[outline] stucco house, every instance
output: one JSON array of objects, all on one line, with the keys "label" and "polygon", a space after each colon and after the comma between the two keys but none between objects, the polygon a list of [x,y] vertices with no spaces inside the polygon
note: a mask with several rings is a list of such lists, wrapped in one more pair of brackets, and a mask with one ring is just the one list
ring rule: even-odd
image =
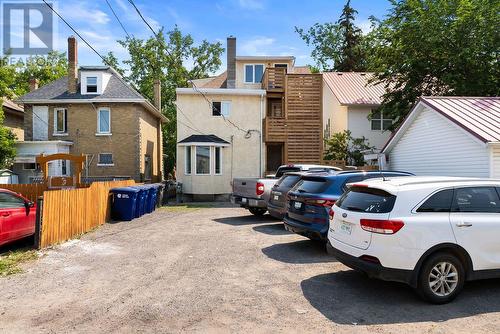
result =
[{"label": "stucco house", "polygon": [[295,66],[294,56],[237,56],[236,51],[236,38],[230,36],[227,40],[227,71],[215,77],[193,81],[191,87],[177,89],[177,161],[176,177],[183,185],[183,192],[186,198],[195,199],[211,199],[226,198],[232,189],[231,182],[234,177],[257,177],[276,170],[279,165],[291,162],[319,163],[322,159],[323,151],[321,96],[322,79],[320,74],[311,74],[308,68]]},{"label": "stucco house", "polygon": [[377,152],[384,146],[391,134],[388,129],[394,121],[376,110],[381,105],[382,97],[385,93],[385,88],[383,83],[372,83],[373,73],[365,72],[324,72],[323,77],[324,82],[323,89],[323,111],[327,126],[325,130],[325,137],[329,137],[331,134],[349,130],[354,138],[360,138],[364,136],[368,141],[369,145],[374,147]]},{"label": "stucco house", "polygon": [[[60,153],[83,154],[87,157],[85,165],[84,176],[95,177],[130,177],[138,181],[156,181],[162,179],[162,139],[161,124],[166,120],[159,110],[160,100],[159,81],[155,85],[155,106],[123,80],[113,68],[106,66],[77,66],[77,42],[75,37],[68,37],[68,75],[39,88],[33,83],[33,90],[18,99],[24,106],[24,140],[18,143],[18,153],[13,170],[21,176],[25,176],[21,182],[29,182],[26,177],[37,177],[35,156],[41,153],[47,154]],[[48,170],[51,175],[67,175],[72,172],[66,161],[54,161]]]},{"label": "stucco house", "polygon": [[382,151],[391,169],[402,170],[414,173],[418,175],[441,175],[467,177],[500,178],[500,97],[441,97],[424,97],[420,98],[404,121],[386,144]]},{"label": "stucco house", "polygon": [[17,140],[24,140],[24,111],[23,107],[17,104],[11,100],[3,97],[2,102],[2,107],[4,116],[3,125],[11,130],[16,136]]}]

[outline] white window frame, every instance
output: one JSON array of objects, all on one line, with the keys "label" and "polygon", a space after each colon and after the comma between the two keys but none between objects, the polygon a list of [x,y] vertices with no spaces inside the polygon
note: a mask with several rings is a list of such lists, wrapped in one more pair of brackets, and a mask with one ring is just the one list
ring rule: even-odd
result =
[{"label": "white window frame", "polygon": [[[212,173],[212,156],[211,151],[212,153],[212,147],[209,145],[198,145],[193,147],[195,147],[194,157],[195,157],[194,169],[195,175],[201,175],[199,176],[206,175],[204,176],[213,174]],[[209,149],[209,161],[208,163],[209,169],[208,173],[198,173],[197,168],[197,162],[198,158],[197,153],[196,151],[198,147],[208,147]]]},{"label": "white window frame", "polygon": [[[222,160],[223,162],[223,158],[222,147],[220,146],[213,146],[213,169],[214,175],[222,175],[223,165]],[[216,165],[216,160],[217,162],[216,156],[216,152],[218,148],[220,153],[219,156],[220,170],[221,171],[217,172]]]},{"label": "white window frame", "polygon": [[[193,163],[192,155],[193,157],[193,146],[185,146],[185,152],[184,150],[185,157],[184,162],[185,160],[185,175],[192,175],[193,166],[192,161]],[[190,158],[188,164],[188,157]],[[188,166],[190,170],[188,173]],[[188,148],[189,150],[189,155],[188,152]]]},{"label": "white window frame", "polygon": [[[113,167],[114,165],[114,158],[112,153],[110,152],[103,152],[98,154],[97,166],[100,167]],[[110,154],[112,158],[113,163],[109,164],[107,164],[99,163],[100,159],[100,156],[103,154]]]},{"label": "white window frame", "polygon": [[[108,136],[112,135],[111,128],[111,109],[108,107],[99,107],[97,110],[97,129],[96,136]],[[101,129],[100,124],[100,111],[102,110],[107,110],[109,114],[109,131],[107,132],[101,132],[100,129]]]},{"label": "white window frame", "polygon": [[[53,132],[53,136],[66,136],[68,135],[67,122],[67,109],[65,108],[54,108],[53,114],[54,118],[54,125]],[[62,111],[60,110],[64,111],[63,115],[64,118],[63,123],[64,127],[64,131],[63,132],[59,132],[57,129],[57,117],[58,111]]]},{"label": "white window frame", "polygon": [[[384,115],[382,111],[380,111],[380,118],[371,118],[370,121],[370,130],[373,131],[379,131],[383,132],[385,131],[389,131],[388,129],[384,129],[384,124],[383,126],[384,121],[391,121],[391,125],[395,121],[391,118],[384,118]],[[380,129],[378,130],[373,129],[373,123],[374,119],[376,121],[380,121]],[[375,112],[377,111],[372,111],[372,115]]]},{"label": "white window frame", "polygon": [[[265,70],[265,64],[257,63],[255,64],[244,64],[244,83],[247,84],[260,84],[262,81],[262,78],[261,81],[260,82],[256,82],[255,70],[255,66],[262,65],[263,69],[263,76],[261,77],[263,78]],[[246,68],[248,66],[252,66],[253,72],[253,81],[247,81]]]},{"label": "white window frame", "polygon": [[[89,76],[85,76],[85,83],[84,81],[85,89],[85,94],[100,94],[99,89],[99,81],[100,83],[99,76],[97,75],[87,75]],[[88,89],[88,79],[91,78],[96,78],[96,85],[95,83],[96,88],[96,92],[89,92]]]}]

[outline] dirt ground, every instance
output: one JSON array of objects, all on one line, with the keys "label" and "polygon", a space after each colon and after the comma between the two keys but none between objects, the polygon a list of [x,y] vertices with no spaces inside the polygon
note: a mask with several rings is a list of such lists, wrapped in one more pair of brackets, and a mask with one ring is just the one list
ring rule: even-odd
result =
[{"label": "dirt ground", "polygon": [[285,232],[282,224],[267,217],[260,219],[251,216],[247,211],[226,205],[212,208],[167,210],[162,209],[134,221],[109,224],[80,238],[43,252],[39,259],[24,265],[24,273],[0,279],[0,333],[129,333],[175,333],[179,332],[228,333],[238,332],[255,333],[281,332],[296,333],[500,333],[500,280],[469,283],[456,301],[447,305],[437,306],[424,303],[405,285],[368,279],[337,262],[319,246],[299,236]]}]

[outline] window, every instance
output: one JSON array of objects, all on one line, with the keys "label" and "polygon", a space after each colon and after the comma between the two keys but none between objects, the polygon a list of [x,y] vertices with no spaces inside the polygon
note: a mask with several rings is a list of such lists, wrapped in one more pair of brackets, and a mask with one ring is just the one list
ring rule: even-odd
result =
[{"label": "window", "polygon": [[274,64],[274,67],[277,68],[285,68],[286,73],[287,72],[288,64]]},{"label": "window", "polygon": [[100,153],[98,157],[98,166],[113,166],[114,164],[113,159],[113,155],[110,153]]},{"label": "window", "polygon": [[97,93],[97,77],[93,77],[93,76],[91,77],[86,77],[86,92],[89,93]]},{"label": "window", "polygon": [[54,134],[66,134],[67,132],[67,110],[63,108],[57,108],[55,109],[54,110]]},{"label": "window", "polygon": [[360,187],[352,187],[337,201],[336,205],[343,209],[351,211],[359,212],[382,213],[387,213],[391,212],[394,206],[396,198],[397,197],[380,189]]},{"label": "window", "polygon": [[196,174],[199,174],[206,175],[210,174],[210,146],[197,146],[196,149]]},{"label": "window", "polygon": [[38,170],[40,169],[39,164],[33,163],[24,163],[23,166],[23,170]]},{"label": "window", "polygon": [[248,64],[246,65],[245,66],[245,83],[259,83],[262,81],[262,77],[264,72],[264,65],[262,64]]},{"label": "window", "polygon": [[221,171],[221,147],[215,147],[215,174],[222,174]]},{"label": "window", "polygon": [[98,134],[111,134],[110,121],[110,109],[108,108],[99,108],[98,111]]},{"label": "window", "polygon": [[452,212],[463,212],[494,213],[500,213],[500,200],[494,187],[470,187],[466,188],[460,188],[456,189],[452,207]]},{"label": "window", "polygon": [[276,184],[276,186],[288,188],[294,187],[293,186],[299,181],[300,177],[301,176],[295,175],[285,175],[281,177],[281,178]]},{"label": "window", "polygon": [[151,180],[152,172],[152,168],[151,159],[150,155],[146,154],[144,157],[144,176],[145,180]]},{"label": "window", "polygon": [[231,102],[229,101],[213,101],[212,104],[212,115],[215,116],[220,116],[229,117],[230,113],[231,106]]},{"label": "window", "polygon": [[65,160],[61,160],[61,174],[65,176],[68,175],[67,170],[67,161]]},{"label": "window", "polygon": [[221,116],[221,102],[212,102],[212,115],[215,116]]},{"label": "window", "polygon": [[192,163],[191,146],[186,146],[185,155],[186,153],[185,160],[185,173],[186,175],[190,175],[192,172]]},{"label": "window", "polygon": [[23,199],[8,193],[0,193],[0,209],[5,208],[23,208],[25,207],[25,203]]},{"label": "window", "polygon": [[453,197],[453,190],[448,188],[447,190],[443,190],[433,195],[424,202],[417,210],[417,212],[449,212],[451,205]]},{"label": "window", "polygon": [[325,179],[317,178],[312,179],[308,178],[309,179],[304,179],[300,180],[294,188],[294,191],[296,191],[304,193],[313,193],[311,194],[319,193],[323,192],[327,186],[328,185]]},{"label": "window", "polygon": [[384,116],[382,112],[378,111],[373,111],[371,117],[371,130],[383,130],[383,131],[387,130],[392,126],[393,120],[388,118],[384,118]]}]

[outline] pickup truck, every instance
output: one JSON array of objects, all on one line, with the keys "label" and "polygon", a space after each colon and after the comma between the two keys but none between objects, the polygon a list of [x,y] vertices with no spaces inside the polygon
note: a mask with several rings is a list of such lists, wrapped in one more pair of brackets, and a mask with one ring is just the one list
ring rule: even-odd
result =
[{"label": "pickup truck", "polygon": [[249,210],[253,214],[257,216],[261,216],[265,214],[267,210],[267,204],[269,200],[271,189],[281,176],[285,173],[291,172],[312,171],[327,171],[329,170],[340,171],[341,169],[337,167],[317,165],[299,164],[287,164],[279,167],[275,175],[270,177],[262,178],[235,178],[232,183],[233,191],[231,197],[231,202]]}]

